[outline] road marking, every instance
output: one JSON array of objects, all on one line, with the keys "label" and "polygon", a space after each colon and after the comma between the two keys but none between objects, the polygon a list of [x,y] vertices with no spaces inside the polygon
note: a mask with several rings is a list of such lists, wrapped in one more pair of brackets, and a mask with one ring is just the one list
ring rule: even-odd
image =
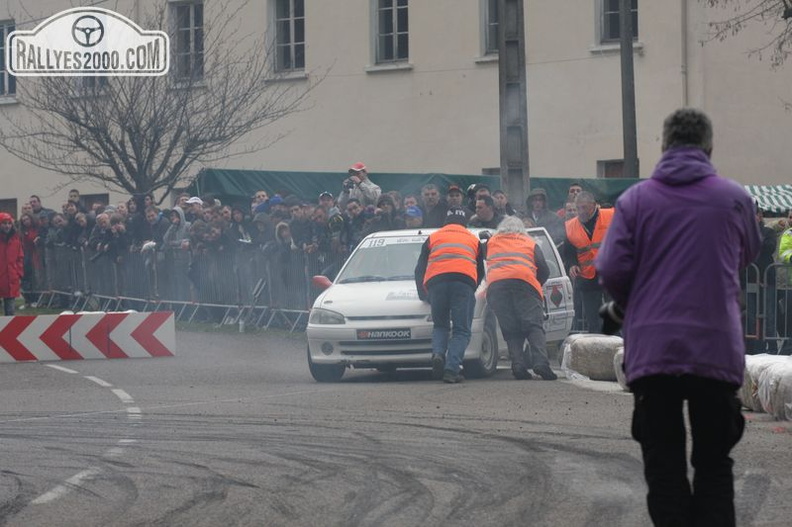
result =
[{"label": "road marking", "polygon": [[[29,502],[33,504],[44,504],[57,500],[76,488],[80,488],[83,482],[101,473],[100,469],[96,467],[90,467],[63,481],[64,484],[59,485]],[[104,388],[109,388],[125,404],[134,403],[134,399],[125,391],[120,389],[112,389],[112,384],[97,377],[85,375],[84,378]],[[2,423],[41,420],[56,417],[72,417],[82,415],[109,413],[114,413],[120,410],[104,411],[56,416],[49,416],[33,418],[28,418],[0,421]],[[127,407],[125,411],[130,419],[137,420],[142,419],[142,410],[138,407]],[[124,446],[114,446],[104,452],[104,456],[111,457],[121,456],[125,451]],[[56,365],[46,364],[44,365],[66,373],[77,374],[80,372]],[[117,445],[128,445],[138,442],[134,439],[120,439]],[[140,423],[132,423],[136,426]]]},{"label": "road marking", "polygon": [[67,373],[74,374],[78,374],[79,372],[74,370],[57,365],[51,364],[45,364],[45,366]]},{"label": "road marking", "polygon": [[134,400],[128,393],[121,389],[112,389],[111,391],[124,403],[128,404],[130,403],[134,403]]},{"label": "road marking", "polygon": [[59,485],[31,501],[31,505],[44,504],[55,500],[63,496],[72,490],[81,487],[81,483],[90,478],[94,477],[100,473],[100,469],[96,467],[91,467],[73,476],[65,481],[65,485]]},{"label": "road marking", "polygon": [[92,376],[83,376],[87,379],[103,387],[111,388],[113,385],[99,378]]},{"label": "road marking", "polygon": [[632,394],[623,390],[620,385],[616,382],[587,380],[579,379],[567,379],[566,382],[576,386],[594,391],[603,392],[617,393],[631,396]]}]

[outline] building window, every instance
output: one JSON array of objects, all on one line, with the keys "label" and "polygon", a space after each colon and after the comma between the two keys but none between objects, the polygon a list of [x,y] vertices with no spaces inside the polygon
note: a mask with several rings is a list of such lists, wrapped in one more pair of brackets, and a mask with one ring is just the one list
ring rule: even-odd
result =
[{"label": "building window", "polygon": [[76,78],[81,95],[89,95],[103,92],[108,84],[108,78],[105,76],[84,76]]},{"label": "building window", "polygon": [[377,0],[377,28],[376,63],[384,63],[405,61],[409,58],[408,25],[408,0]]},{"label": "building window", "polygon": [[485,54],[497,54],[499,47],[498,33],[499,21],[499,13],[498,8],[499,0],[483,0],[484,4],[484,11],[483,15],[484,27],[484,50]]},{"label": "building window", "polygon": [[[602,14],[601,37],[601,42],[611,42],[620,40],[620,0],[602,0]],[[631,7],[633,39],[637,39],[638,35],[638,0],[631,0]]]},{"label": "building window", "polygon": [[8,35],[16,29],[13,21],[0,22],[0,96],[14,96],[16,93],[16,80],[15,76],[8,73],[7,70],[5,60],[5,49],[6,39]]},{"label": "building window", "polygon": [[203,2],[192,2],[190,3],[179,3],[171,5],[171,13],[174,20],[173,24],[174,36],[171,43],[173,51],[174,63],[174,73],[177,78],[190,78],[199,79],[203,77],[204,69]]},{"label": "building window", "polygon": [[0,199],[0,211],[11,215],[12,217],[17,218],[17,200],[15,197],[10,199]]},{"label": "building window", "polygon": [[96,194],[85,194],[81,195],[81,200],[85,208],[90,212],[93,208],[94,204],[100,204],[106,206],[109,204],[109,194],[105,193],[98,193]]},{"label": "building window", "polygon": [[305,66],[305,27],[304,0],[275,0],[276,64],[276,72],[286,72],[304,70]]},{"label": "building window", "polygon": [[[611,160],[597,160],[597,178],[624,178],[624,159],[613,159]],[[640,177],[637,173],[635,177]]]}]

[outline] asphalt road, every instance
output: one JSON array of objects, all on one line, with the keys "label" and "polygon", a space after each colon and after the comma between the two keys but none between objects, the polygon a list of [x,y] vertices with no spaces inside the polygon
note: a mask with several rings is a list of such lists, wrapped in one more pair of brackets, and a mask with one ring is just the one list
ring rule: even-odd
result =
[{"label": "asphalt road", "polygon": [[[628,434],[632,398],[607,383],[514,381],[506,368],[489,379],[447,385],[430,380],[428,371],[400,371],[392,375],[363,371],[350,372],[338,384],[317,384],[309,375],[305,361],[305,342],[298,337],[178,332],[176,358],[0,365],[0,526],[375,526],[649,526],[639,449]],[[745,437],[735,451],[739,525],[784,526],[792,525],[792,426],[760,414],[750,414]]]}]

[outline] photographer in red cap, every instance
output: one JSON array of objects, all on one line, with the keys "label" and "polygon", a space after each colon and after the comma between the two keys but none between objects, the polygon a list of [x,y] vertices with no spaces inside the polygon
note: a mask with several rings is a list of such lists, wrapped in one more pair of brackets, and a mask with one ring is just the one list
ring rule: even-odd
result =
[{"label": "photographer in red cap", "polygon": [[344,180],[342,190],[338,198],[338,204],[342,211],[345,207],[347,201],[351,198],[355,198],[360,201],[361,206],[364,208],[369,205],[376,205],[382,191],[380,187],[372,182],[369,178],[367,168],[361,161],[352,165],[348,171],[349,177]]},{"label": "photographer in red cap", "polygon": [[432,370],[433,378],[449,383],[457,383],[461,381],[460,371],[465,352],[471,338],[471,328],[475,299],[475,291],[485,275],[483,252],[479,239],[465,227],[466,219],[465,211],[459,207],[448,208],[444,226],[431,234],[424,244],[415,269],[415,280],[419,298],[430,303],[433,323],[432,346]]},{"label": "photographer in red cap", "polygon": [[6,213],[0,213],[0,296],[3,300],[4,314],[8,316],[14,316],[14,302],[20,294],[20,285],[24,267],[23,246],[20,238],[15,229],[12,216]]}]

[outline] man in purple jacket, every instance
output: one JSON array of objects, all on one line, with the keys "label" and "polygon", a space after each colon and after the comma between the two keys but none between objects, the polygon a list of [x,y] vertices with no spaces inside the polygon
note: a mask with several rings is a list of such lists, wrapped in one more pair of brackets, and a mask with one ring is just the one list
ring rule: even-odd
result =
[{"label": "man in purple jacket", "polygon": [[[753,201],[739,184],[718,176],[709,159],[712,149],[712,124],[702,111],[686,108],[672,113],[663,123],[663,154],[650,179],[632,187],[617,200],[615,216],[595,262],[600,281],[615,302],[602,312],[608,326],[609,314],[623,315],[626,379],[634,395],[632,435],[641,445],[648,491],[648,510],[655,525],[694,526],[735,526],[734,497],[731,451],[743,435],[744,423],[736,393],[743,380],[745,350],[741,328],[739,272],[757,256],[761,243]],[[682,401],[687,400],[693,446],[691,460],[695,473],[691,487],[687,477],[686,440]]]}]

